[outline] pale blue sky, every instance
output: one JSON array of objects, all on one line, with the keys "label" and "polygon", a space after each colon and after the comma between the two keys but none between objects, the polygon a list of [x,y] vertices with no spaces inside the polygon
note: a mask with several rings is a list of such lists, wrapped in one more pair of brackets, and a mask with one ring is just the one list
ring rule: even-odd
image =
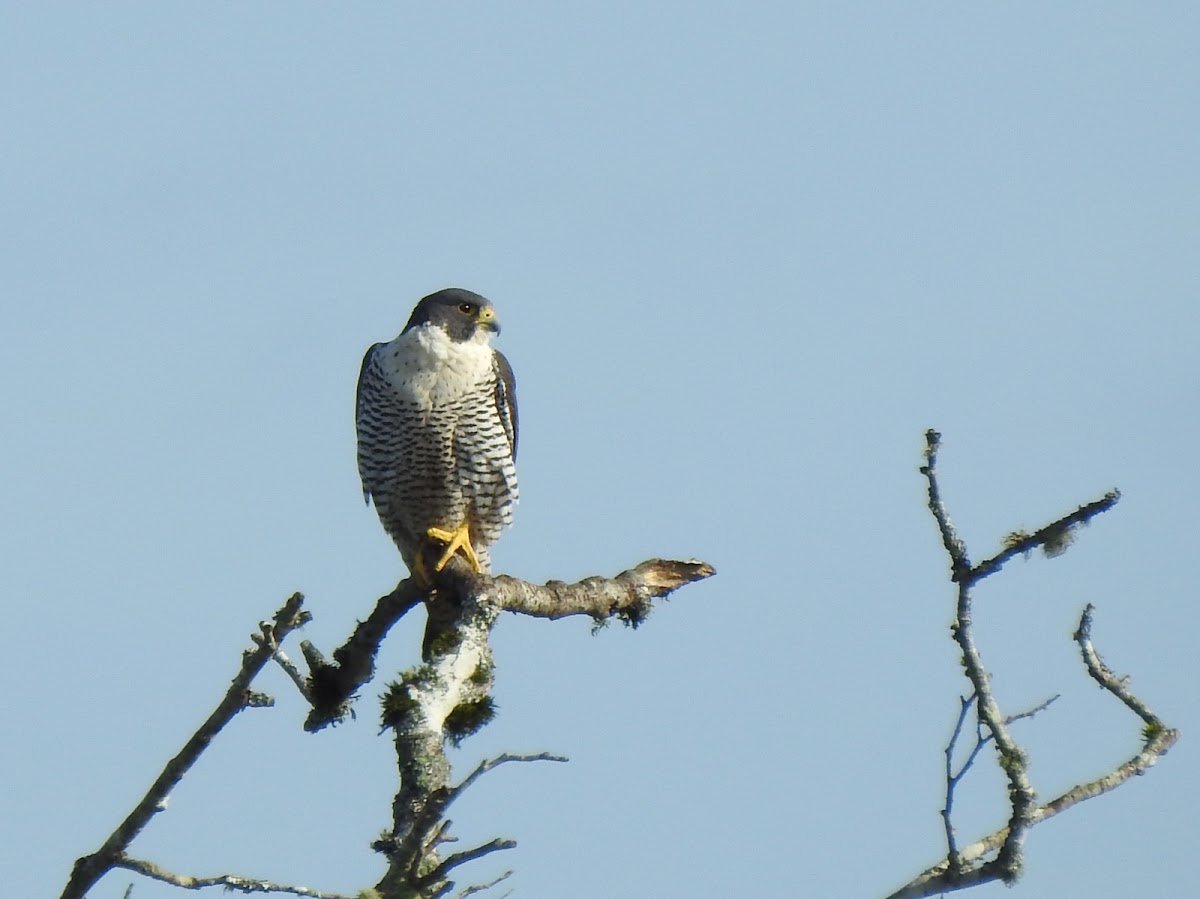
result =
[{"label": "pale blue sky", "polygon": [[[400,559],[362,499],[354,463],[353,386],[364,347],[396,334],[423,293],[462,285],[494,299],[520,387],[522,506],[494,556],[498,569],[534,580],[616,572],[651,555],[704,557],[720,574],[660,608],[640,632],[506,618],[496,633],[498,720],[456,754],[460,773],[498,751],[561,751],[571,765],[507,767],[488,776],[453,811],[463,841],[513,836],[520,848],[463,870],[464,883],[515,865],[519,897],[878,897],[940,856],[941,752],[965,685],[947,631],[954,597],[917,471],[925,428],[942,429],[945,496],[976,558],[992,553],[1007,530],[1037,526],[1118,485],[1126,497],[1061,559],[1020,561],[977,593],[979,638],[1000,698],[1014,712],[1061,691],[1059,704],[1019,729],[1042,797],[1100,773],[1137,750],[1139,723],[1086,680],[1069,638],[1084,602],[1096,603],[1099,650],[1185,738],[1155,772],[1032,833],[1021,899],[1196,894],[1196,639],[1197,247],[1200,242],[1200,16],[1194,4],[553,4],[121,3],[0,6],[0,260],[6,281],[0,383],[0,589],[7,607],[0,865],[10,896],[57,896],[74,858],[97,847],[220,695],[256,622],[299,588],[316,616],[306,636],[330,650],[402,574]],[[349,892],[373,882],[382,868],[367,845],[387,823],[396,774],[390,741],[376,734],[378,681],[360,700],[358,721],[312,737],[291,686],[275,671],[262,680],[280,704],[242,716],[218,741],[132,849],[182,873],[235,872]],[[1003,784],[985,767],[960,797],[962,836],[976,836],[1003,820]],[[391,635],[380,668],[395,673],[415,660],[421,625],[414,618]],[[111,875],[91,895],[120,898],[131,877]],[[135,899],[179,895],[138,879]]]}]

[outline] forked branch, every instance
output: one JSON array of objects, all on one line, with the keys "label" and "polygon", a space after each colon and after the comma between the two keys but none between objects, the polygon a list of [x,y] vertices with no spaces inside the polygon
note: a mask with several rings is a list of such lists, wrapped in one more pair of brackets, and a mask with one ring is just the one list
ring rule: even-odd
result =
[{"label": "forked branch", "polygon": [[169,761],[140,802],[97,851],[77,860],[60,899],[82,899],[103,875],[121,862],[131,862],[124,852],[156,813],[165,809],[170,793],[191,768],[218,733],[243,709],[263,705],[260,695],[249,690],[254,678],[269,661],[290,632],[307,621],[310,616],[301,610],[303,596],[297,592],[287,600],[271,621],[260,624],[261,633],[254,636],[255,648],[246,652],[229,688],[213,712],[189,739],[177,755]]},{"label": "forked branch", "polygon": [[456,745],[489,722],[495,713],[491,695],[493,667],[490,633],[502,610],[549,618],[583,614],[600,621],[616,616],[634,625],[644,620],[654,599],[664,597],[681,586],[713,575],[714,569],[705,563],[651,560],[612,578],[590,578],[573,585],[555,582],[540,586],[507,576],[477,576],[457,557],[437,578],[436,591],[427,600],[429,619],[423,653],[425,663],[401,674],[387,689],[383,701],[383,725],[394,733],[401,785],[394,801],[391,831],[373,845],[388,858],[388,870],[374,889],[383,897],[417,896],[434,899],[454,889],[448,874],[462,863],[517,845],[501,837],[480,846],[443,857],[439,850],[448,838],[447,807],[483,773],[507,761],[566,760],[553,755],[501,756],[483,763],[458,786],[451,786],[447,742]]},{"label": "forked branch", "polygon": [[[716,570],[705,562],[652,559],[610,578],[590,577],[573,584],[553,580],[541,585],[504,575],[482,577],[455,563],[439,574],[439,586],[453,595],[486,594],[498,609],[552,619],[575,615],[588,615],[598,622],[615,617],[635,627],[647,617],[654,599],[664,598],[680,587],[712,576]],[[379,599],[372,614],[358,626],[348,640],[334,652],[330,663],[308,642],[302,644],[311,671],[312,710],[304,727],[312,732],[345,719],[351,713],[350,700],[373,677],[375,657],[389,629],[405,614],[430,595],[411,578],[402,581],[392,592]],[[445,611],[436,607],[430,611]]]},{"label": "forked branch", "polygon": [[[951,578],[957,585],[956,615],[951,632],[961,651],[963,669],[973,689],[971,698],[964,700],[946,755],[947,799],[943,814],[947,845],[947,857],[890,895],[889,899],[913,899],[959,890],[996,880],[1012,883],[1022,872],[1024,840],[1032,827],[1084,800],[1108,792],[1151,766],[1178,740],[1178,732],[1166,727],[1137,696],[1104,666],[1092,646],[1090,636],[1093,608],[1090,603],[1084,611],[1075,637],[1088,673],[1143,720],[1143,748],[1132,758],[1097,780],[1079,786],[1040,806],[1029,778],[1025,753],[1013,739],[1007,725],[1047,707],[1048,702],[1029,712],[1004,717],[996,700],[973,633],[971,588],[980,580],[997,572],[1011,556],[1041,548],[1050,556],[1060,554],[1070,542],[1076,528],[1117,504],[1120,494],[1115,490],[1030,534],[1009,534],[1002,552],[973,567],[965,545],[956,532],[945,505],[937,479],[936,464],[941,436],[932,430],[926,433],[926,461],[921,470],[928,484],[928,504],[950,559]],[[1006,827],[959,849],[951,820],[954,790],[986,742],[995,744],[999,765],[1009,781],[1010,817]],[[976,716],[976,743],[966,763],[956,774],[952,767],[952,753],[972,706]]]},{"label": "forked branch", "polygon": [[[486,723],[493,713],[490,631],[500,610],[552,618],[585,613],[598,621],[616,616],[635,626],[647,616],[652,601],[715,572],[706,563],[651,560],[612,578],[591,578],[569,585],[554,581],[540,587],[511,577],[481,577],[470,572],[458,558],[439,577],[432,593],[409,578],[378,600],[374,609],[328,662],[309,642],[300,644],[311,671],[306,679],[280,648],[287,635],[309,619],[300,594],[292,595],[270,623],[263,623],[222,701],[164,769],[140,802],[97,851],[77,860],[60,899],[82,899],[104,874],[118,867],[189,890],[215,886],[245,892],[271,892],[322,899],[344,899],[340,895],[228,873],[204,877],[176,873],[126,853],[131,843],[156,813],[164,809],[171,791],[217,735],[243,709],[273,705],[273,698],[249,688],[254,678],[273,658],[313,708],[305,727],[315,731],[350,714],[350,699],[373,676],[376,653],[392,625],[423,600],[431,616],[422,665],[402,674],[384,696],[384,724],[394,732],[402,786],[393,804],[394,827],[375,847],[389,857],[388,872],[375,889],[381,897],[441,897],[455,886],[446,876],[461,864],[516,845],[503,837],[442,857],[439,848],[451,840],[444,811],[484,773],[510,761],[566,761],[552,754],[504,755],[482,762],[461,784],[451,786],[445,742],[457,743]],[[505,880],[505,874],[488,883],[467,887],[459,893],[465,898]]]}]

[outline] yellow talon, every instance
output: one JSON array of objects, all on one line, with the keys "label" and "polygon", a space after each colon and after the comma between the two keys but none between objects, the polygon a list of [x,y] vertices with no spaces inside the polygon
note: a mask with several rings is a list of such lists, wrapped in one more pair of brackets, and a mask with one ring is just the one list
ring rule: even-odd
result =
[{"label": "yellow talon", "polygon": [[429,538],[446,544],[446,548],[435,566],[435,571],[441,571],[455,554],[461,549],[466,560],[474,572],[478,573],[482,571],[476,554],[470,540],[468,524],[464,523],[452,532],[436,528],[429,528],[426,534]]}]

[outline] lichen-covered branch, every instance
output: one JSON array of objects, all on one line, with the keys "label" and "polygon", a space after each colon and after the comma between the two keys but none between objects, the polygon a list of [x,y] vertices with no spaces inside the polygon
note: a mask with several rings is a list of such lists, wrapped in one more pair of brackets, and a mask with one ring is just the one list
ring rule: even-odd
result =
[{"label": "lichen-covered branch", "polygon": [[926,477],[928,496],[927,504],[938,526],[942,541],[951,562],[951,579],[956,582],[961,581],[970,570],[971,566],[965,545],[957,533],[942,499],[940,488],[935,471],[941,436],[938,432],[931,429],[926,432],[926,463],[919,471]]},{"label": "lichen-covered branch", "polygon": [[[1111,771],[1092,781],[1078,785],[1036,808],[1030,817],[1031,826],[1035,826],[1085,801],[1107,793],[1151,768],[1178,740],[1179,730],[1167,728],[1161,720],[1151,714],[1142,730],[1143,745],[1135,755]],[[974,885],[964,881],[960,883],[953,880],[949,858],[925,870],[887,899],[918,899]],[[958,852],[963,866],[970,866],[998,850],[1010,835],[1007,825],[963,848]],[[1141,717],[1147,706],[1105,668],[1106,676],[1100,683]],[[1079,644],[1084,663],[1094,677],[1088,657],[1096,655],[1089,638],[1093,608],[1089,603],[1083,614],[1075,639]]]},{"label": "lichen-covered branch", "polygon": [[213,739],[241,709],[273,704],[272,698],[249,689],[253,678],[274,658],[312,707],[305,728],[315,731],[350,714],[350,698],[373,676],[376,653],[392,625],[424,599],[429,615],[422,664],[403,673],[387,690],[383,700],[383,725],[394,733],[401,785],[393,803],[392,828],[374,846],[388,858],[388,870],[375,888],[381,899],[438,899],[454,887],[448,876],[458,865],[517,845],[504,837],[442,857],[440,848],[451,839],[444,813],[452,802],[485,772],[511,761],[566,761],[558,755],[504,755],[484,761],[460,784],[452,785],[446,743],[456,745],[493,718],[491,630],[501,610],[552,618],[584,613],[599,621],[616,616],[635,626],[647,616],[652,600],[715,573],[706,563],[651,560],[612,578],[592,578],[570,585],[554,582],[539,587],[514,578],[476,576],[456,557],[429,589],[408,578],[381,600],[329,662],[308,641],[300,644],[311,671],[305,679],[279,647],[284,638],[309,618],[299,593],[290,598],[260,633],[220,704],[164,769],[141,801],[98,851],[77,860],[61,899],[81,899],[106,872],[119,867],[186,889],[220,886],[244,892],[276,892],[327,899],[343,899],[337,895],[230,874],[199,877],[171,872],[152,862],[131,857],[125,851],[155,813],[164,809],[170,792]]},{"label": "lichen-covered branch", "polygon": [[290,632],[308,620],[309,615],[301,610],[303,596],[297,592],[288,599],[275,615],[273,621],[261,624],[261,634],[255,636],[256,647],[244,654],[242,663],[226,693],[212,713],[189,739],[177,755],[169,761],[142,799],[97,851],[76,861],[61,899],[82,899],[103,875],[122,861],[128,861],[125,850],[156,813],[165,809],[169,794],[195,763],[216,735],[243,709],[262,704],[248,688],[254,678],[271,659],[276,650]]},{"label": "lichen-covered branch", "polygon": [[[953,762],[956,748],[964,730],[965,723],[977,700],[973,693],[968,697],[960,697],[960,710],[951,736],[944,750],[946,791],[942,815],[947,847],[947,870],[962,870],[962,858],[957,845],[953,821],[954,800],[957,787],[972,767],[981,752],[993,739],[990,734],[986,734],[977,715],[975,721],[975,742],[961,766],[955,772]],[[1035,707],[1006,717],[1005,724],[1011,724],[1017,721],[1033,717],[1061,698],[1056,694]]]},{"label": "lichen-covered branch", "polygon": [[[310,680],[301,672],[297,666],[287,655],[280,646],[276,645],[272,652],[272,658],[293,683],[304,698],[311,704],[313,699],[310,687]],[[256,644],[260,644],[266,638],[252,633],[251,637]],[[270,704],[273,705],[273,699]]]},{"label": "lichen-covered branch", "polygon": [[383,897],[442,897],[454,887],[448,876],[455,866],[517,844],[501,837],[477,847],[442,857],[439,848],[449,839],[444,815],[449,805],[482,774],[508,761],[566,760],[546,753],[532,756],[505,755],[484,762],[456,787],[451,784],[447,743],[456,745],[490,721],[495,713],[491,695],[493,664],[489,636],[500,612],[505,610],[551,618],[584,613],[599,621],[616,616],[635,624],[646,618],[652,600],[715,572],[706,563],[651,560],[613,578],[593,578],[571,585],[554,582],[541,587],[507,576],[490,577],[473,574],[458,557],[436,577],[436,589],[427,601],[429,618],[423,650],[424,664],[406,671],[388,687],[383,699],[382,724],[393,732],[401,784],[394,801],[391,831],[373,845],[388,858],[388,869],[374,889]]},{"label": "lichen-covered branch", "polygon": [[[1015,532],[1006,539],[1004,551],[973,567],[965,546],[955,530],[942,499],[935,467],[941,436],[931,429],[926,435],[926,464],[920,468],[928,483],[928,503],[951,561],[951,577],[958,587],[953,636],[961,651],[964,671],[972,686],[977,723],[977,744],[960,772],[952,774],[951,754],[964,725],[969,700],[965,700],[946,754],[947,800],[943,813],[947,844],[947,857],[890,895],[889,899],[912,899],[964,889],[998,879],[1011,884],[1022,872],[1024,840],[1032,827],[1083,800],[1107,792],[1151,766],[1175,741],[1179,734],[1167,727],[1102,664],[1090,643],[1091,605],[1084,611],[1076,638],[1089,673],[1144,720],[1142,751],[1100,779],[1077,787],[1040,806],[1028,776],[1026,755],[1009,734],[1008,724],[1044,709],[1053,699],[1029,712],[1004,717],[998,705],[973,634],[971,589],[978,581],[995,573],[1014,555],[1041,548],[1050,556],[1058,555],[1070,542],[1075,528],[1114,506],[1120,495],[1115,490],[1030,534]],[[954,789],[986,741],[995,743],[999,763],[1009,782],[1010,819],[1005,827],[963,848],[958,848],[951,821]]]},{"label": "lichen-covered branch", "polygon": [[345,894],[325,892],[306,887],[281,884],[266,880],[228,874],[200,877],[178,874],[167,870],[151,862],[123,855],[114,863],[114,867],[133,871],[152,879],[184,889],[197,890],[215,886],[224,887],[226,891],[246,893],[273,893],[304,897],[308,899],[353,899]]},{"label": "lichen-covered branch", "polygon": [[[1000,764],[1008,779],[1011,808],[1009,834],[997,858],[988,864],[990,879],[1000,878],[1007,882],[1013,881],[1020,873],[1021,851],[1031,812],[1035,807],[1035,793],[1027,775],[1024,754],[1009,733],[1002,713],[991,689],[991,682],[974,639],[971,596],[971,588],[977,579],[970,564],[965,545],[955,532],[941,496],[936,474],[936,461],[941,436],[931,429],[926,435],[926,463],[921,470],[927,479],[930,511],[937,523],[951,561],[952,577],[959,585],[952,635],[960,647],[963,669],[972,686],[977,716],[990,733],[1000,758]],[[952,843],[948,847],[951,872],[957,876],[964,876]]]},{"label": "lichen-covered branch", "polygon": [[1030,534],[1019,531],[1015,531],[1006,536],[1004,550],[973,567],[970,572],[970,579],[974,583],[996,572],[1010,559],[1019,554],[1027,554],[1040,547],[1050,558],[1060,554],[1073,542],[1077,527],[1087,523],[1096,516],[1113,508],[1120,499],[1120,492],[1114,489],[1095,501],[1082,505],[1074,511]]},{"label": "lichen-covered branch", "polygon": [[649,612],[653,600],[664,598],[681,587],[713,576],[716,570],[707,563],[695,560],[683,561],[652,559],[610,578],[590,577],[571,585],[557,580],[538,585],[505,576],[495,578],[496,601],[504,610],[537,617],[555,619],[575,615],[587,615],[598,621],[616,617],[635,627],[643,621]]},{"label": "lichen-covered branch", "polygon": [[1095,607],[1089,602],[1081,615],[1080,622],[1074,636],[1082,655],[1084,663],[1090,675],[1106,690],[1115,696],[1144,722],[1147,731],[1158,732],[1166,729],[1160,718],[1152,712],[1148,705],[1129,690],[1126,680],[1115,675],[1106,667],[1095,650],[1091,640],[1091,631]]},{"label": "lichen-covered branch", "polygon": [[997,858],[988,864],[988,879],[1001,879],[1008,883],[1013,882],[1020,873],[1023,843],[1036,801],[1035,793],[1027,773],[1027,758],[1009,732],[1004,716],[991,689],[991,680],[974,640],[969,580],[959,584],[956,619],[952,627],[952,633],[962,652],[961,664],[974,691],[976,714],[989,732],[998,752],[1000,766],[1008,778],[1011,813],[1009,821],[1009,834]]},{"label": "lichen-covered branch", "polygon": [[393,803],[393,822],[390,834],[376,842],[375,848],[387,855],[390,867],[376,888],[383,896],[432,895],[444,884],[427,882],[426,877],[441,865],[435,835],[440,836],[442,813],[453,797],[446,743],[457,743],[487,723],[495,713],[490,693],[493,667],[489,636],[499,611],[486,592],[468,592],[457,596],[442,588],[428,602],[440,607],[436,610],[445,623],[428,649],[426,664],[406,671],[390,685],[383,699],[382,724],[393,732],[401,785]]},{"label": "lichen-covered branch", "polygon": [[[504,575],[494,577],[480,576],[454,565],[439,574],[439,585],[454,596],[486,591],[493,605],[504,610],[539,617],[555,619],[575,615],[586,615],[599,622],[615,617],[636,627],[648,616],[653,600],[663,598],[683,586],[712,576],[716,571],[705,562],[652,559],[610,578],[590,577],[571,585],[557,580],[540,585]],[[304,727],[313,732],[349,716],[351,698],[374,674],[374,659],[389,629],[406,613],[429,595],[410,577],[378,601],[373,612],[335,652],[330,663],[307,640],[301,644],[310,668],[311,700],[313,707]],[[438,618],[449,610],[453,620],[453,606],[442,602],[430,602],[431,637],[446,630],[450,625]]]}]

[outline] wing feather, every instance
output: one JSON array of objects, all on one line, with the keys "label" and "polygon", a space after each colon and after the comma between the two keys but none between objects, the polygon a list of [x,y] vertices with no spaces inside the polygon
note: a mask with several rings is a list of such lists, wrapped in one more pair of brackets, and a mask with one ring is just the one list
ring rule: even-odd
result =
[{"label": "wing feather", "polygon": [[495,396],[496,406],[510,444],[512,454],[514,461],[517,453],[518,435],[518,417],[515,378],[511,366],[505,356],[500,351],[494,351],[493,366],[497,376]]},{"label": "wing feather", "polygon": [[364,502],[370,504],[371,490],[367,482],[366,451],[364,429],[367,413],[365,405],[371,401],[372,385],[372,378],[371,366],[374,354],[384,345],[378,342],[369,348],[364,355],[356,388],[356,407],[355,411],[358,467],[363,488]]}]

